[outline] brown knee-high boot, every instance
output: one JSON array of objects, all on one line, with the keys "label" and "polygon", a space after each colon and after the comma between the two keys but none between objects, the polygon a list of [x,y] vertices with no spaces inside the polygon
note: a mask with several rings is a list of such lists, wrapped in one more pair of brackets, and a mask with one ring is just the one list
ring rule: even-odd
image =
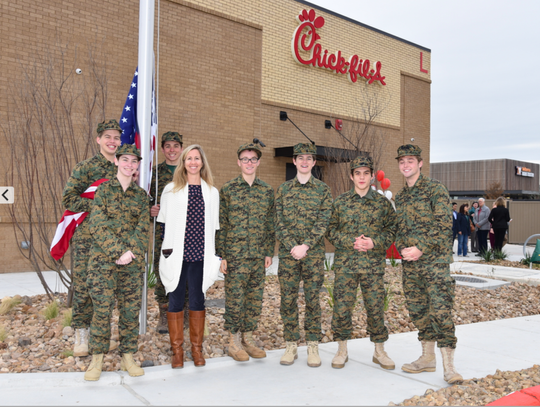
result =
[{"label": "brown knee-high boot", "polygon": [[173,354],[172,358],[171,363],[173,369],[183,368],[184,362],[184,354],[182,345],[184,341],[184,311],[179,312],[167,312],[167,316],[170,339],[171,347]]},{"label": "brown knee-high boot", "polygon": [[204,333],[205,319],[205,310],[200,311],[196,311],[190,310],[189,324],[190,330],[190,337],[192,348],[192,355],[195,367],[204,366],[205,364],[205,360],[203,356],[202,349],[202,345]]}]

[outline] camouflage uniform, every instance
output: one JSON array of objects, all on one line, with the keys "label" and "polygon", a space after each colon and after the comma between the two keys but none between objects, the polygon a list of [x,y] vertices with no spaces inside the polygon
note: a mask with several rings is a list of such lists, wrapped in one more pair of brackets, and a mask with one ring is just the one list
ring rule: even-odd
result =
[{"label": "camouflage uniform", "polygon": [[[168,296],[162,283],[159,272],[159,266],[160,252],[163,241],[162,234],[162,224],[156,222],[156,226],[154,238],[155,242],[153,258],[153,271],[156,278],[156,283],[154,292],[156,301],[160,304],[168,304]],[[173,173],[165,160],[156,167],[153,168],[153,174],[150,191],[150,195],[156,195],[156,173],[158,178],[157,195],[150,200],[150,207],[160,204],[161,197],[163,190],[168,183],[172,182],[173,178]],[[166,141],[175,141],[181,144],[183,143],[183,137],[177,132],[169,132],[162,134],[161,142],[162,147]],[[186,300],[185,304],[188,304],[187,289],[186,290]],[[151,220],[153,223],[153,216]]]},{"label": "camouflage uniform", "polygon": [[[132,181],[125,193],[117,177],[114,178],[100,186],[95,195],[94,204],[90,217],[89,226],[93,241],[88,267],[88,283],[94,310],[90,329],[89,352],[94,355],[108,352],[110,341],[110,320],[116,299],[119,312],[119,326],[120,342],[119,349],[121,353],[137,353],[138,321],[142,296],[143,273],[145,268],[145,254],[147,249],[150,220],[147,193]],[[114,262],[130,249],[135,257],[129,265],[118,265]],[[138,151],[133,145],[126,148],[122,145],[117,153],[129,154],[131,149]]]},{"label": "camouflage uniform", "polygon": [[273,257],[275,244],[274,227],[274,192],[271,186],[256,177],[251,187],[241,175],[222,186],[220,193],[220,228],[217,232],[216,241],[216,251],[227,263],[227,274],[225,274],[225,294],[226,298],[225,329],[233,333],[240,332],[250,332],[256,330],[261,312],[265,278],[265,257]]},{"label": "camouflage uniform", "polygon": [[[73,289],[72,329],[80,329],[89,327],[92,319],[93,309],[87,286],[87,266],[92,242],[87,219],[76,229],[72,239],[73,255],[72,285]],[[79,196],[94,182],[102,178],[110,179],[116,177],[117,167],[100,153],[93,157],[77,164],[68,180],[63,192],[62,203],[65,208],[73,212],[91,212],[93,200]],[[115,120],[111,120],[99,124],[97,131],[100,133],[108,129],[122,130]]]},{"label": "camouflage uniform", "polygon": [[[312,176],[306,184],[302,184],[298,181],[297,177],[280,185],[276,195],[276,238],[279,242],[279,267],[278,271],[281,293],[281,302],[280,311],[284,326],[284,338],[288,343],[300,339],[297,301],[300,283],[302,280],[305,297],[305,324],[306,341],[319,341],[321,337],[321,323],[320,292],[324,279],[324,269],[325,251],[324,238],[330,218],[332,209],[332,199],[330,188],[323,182]],[[295,260],[290,253],[293,247],[303,244],[310,246],[307,254],[302,260]],[[295,155],[299,154],[296,150],[299,145],[295,146]]]},{"label": "camouflage uniform", "polygon": [[[421,174],[413,187],[406,185],[397,194],[395,200],[398,222],[398,230],[396,236],[396,247],[400,253],[404,248],[415,246],[424,254],[416,261],[403,261],[403,287],[411,319],[419,331],[419,341],[436,341],[439,348],[455,348],[457,341],[452,315],[454,297],[455,281],[450,275],[449,263],[452,262],[452,248],[450,244],[452,233],[452,213],[448,191],[443,184]],[[418,146],[406,145],[398,149],[398,159],[403,156],[420,156]]]},{"label": "camouflage uniform", "polygon": [[[386,251],[394,241],[396,225],[396,214],[389,200],[370,188],[365,196],[362,197],[353,189],[339,196],[333,203],[333,211],[327,233],[328,240],[335,246],[334,265],[335,276],[334,287],[334,304],[332,326],[334,340],[341,341],[351,339],[352,325],[352,314],[356,301],[358,286],[360,284],[367,315],[367,329],[372,342],[385,342],[388,338],[388,331],[384,323],[384,274],[386,263]],[[354,249],[355,238],[363,235],[372,239],[374,248],[364,253]],[[351,163],[352,169],[360,167],[373,167],[372,161],[360,156]]]}]

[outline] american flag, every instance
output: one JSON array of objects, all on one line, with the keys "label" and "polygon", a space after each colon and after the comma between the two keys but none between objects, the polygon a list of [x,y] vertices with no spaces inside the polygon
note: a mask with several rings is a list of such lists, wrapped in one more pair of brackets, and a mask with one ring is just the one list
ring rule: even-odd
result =
[{"label": "american flag", "polygon": [[[119,124],[122,129],[121,143],[135,144],[137,148],[141,149],[141,144],[137,116],[138,72],[137,68],[131,83]],[[150,188],[152,173],[152,167],[155,150],[157,127],[156,101],[155,98],[155,84],[153,78],[152,87],[152,101],[151,124],[150,149],[149,160],[144,159],[140,171],[147,171],[148,175],[148,185],[142,187],[148,192]]]}]

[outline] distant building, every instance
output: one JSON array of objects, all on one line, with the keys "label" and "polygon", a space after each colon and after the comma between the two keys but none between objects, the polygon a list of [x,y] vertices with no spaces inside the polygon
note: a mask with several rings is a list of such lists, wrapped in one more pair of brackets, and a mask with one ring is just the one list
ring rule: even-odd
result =
[{"label": "distant building", "polygon": [[540,185],[539,180],[540,164],[508,159],[494,159],[490,160],[462,161],[434,163],[430,163],[430,176],[442,182],[448,189],[451,197],[455,198],[478,197],[483,195],[487,189],[495,183],[499,182],[504,191],[504,195],[514,199],[540,199]]}]

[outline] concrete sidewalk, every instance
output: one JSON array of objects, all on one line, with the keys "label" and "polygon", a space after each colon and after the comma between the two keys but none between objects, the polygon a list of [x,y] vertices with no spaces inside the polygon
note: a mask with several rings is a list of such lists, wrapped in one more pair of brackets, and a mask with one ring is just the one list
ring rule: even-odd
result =
[{"label": "concrete sidewalk", "polygon": [[[387,405],[391,402],[397,403],[416,395],[424,394],[427,389],[437,390],[448,385],[443,379],[442,358],[437,350],[437,371],[433,373],[408,374],[400,370],[401,365],[417,358],[421,351],[416,332],[391,335],[386,350],[396,363],[396,371],[384,370],[372,362],[373,347],[368,338],[349,341],[349,361],[343,369],[333,369],[330,365],[337,348],[337,343],[320,344],[320,352],[323,365],[318,368],[311,368],[306,365],[307,356],[305,347],[299,348],[299,357],[293,366],[281,366],[278,362],[284,350],[270,351],[267,358],[240,363],[228,357],[209,359],[205,367],[195,368],[192,362],[186,362],[184,369],[174,370],[167,366],[145,368],[144,377],[131,378],[124,372],[104,372],[99,382],[84,382],[83,373],[32,373],[0,375],[0,405],[118,405],[378,405]],[[455,364],[465,379],[484,377],[498,370],[518,370],[531,367],[540,360],[540,315],[457,326],[458,347],[456,351]]]},{"label": "concrete sidewalk", "polygon": [[[414,375],[401,371],[400,366],[417,358],[422,352],[415,332],[390,335],[386,350],[396,363],[396,370],[387,371],[372,362],[373,344],[366,338],[349,341],[349,361],[344,369],[331,369],[331,361],[337,349],[337,343],[320,344],[320,352],[323,365],[318,368],[308,368],[306,347],[299,348],[299,357],[293,366],[281,366],[278,362],[284,350],[270,351],[265,359],[239,363],[228,357],[209,359],[204,368],[195,368],[192,362],[186,362],[185,369],[173,370],[169,366],[145,367],[145,377],[131,378],[124,372],[104,372],[99,382],[84,382],[83,373],[42,373],[0,374],[0,405],[267,405],[386,405],[390,402],[398,403],[415,395],[420,395],[430,388],[436,390],[447,386],[443,379],[442,358],[437,350],[437,372]],[[459,341],[455,359],[457,370],[467,379],[493,374],[497,370],[518,370],[532,367],[540,362],[540,315],[456,326],[456,333]],[[454,256],[452,271],[460,271],[512,281],[540,282],[540,273],[536,270],[495,267],[473,263]],[[36,273],[22,273],[0,274],[0,298],[6,296],[43,294],[44,290]],[[505,245],[511,259],[517,261],[523,257],[521,245]],[[61,290],[55,272],[45,272],[44,276],[53,290]]]}]

